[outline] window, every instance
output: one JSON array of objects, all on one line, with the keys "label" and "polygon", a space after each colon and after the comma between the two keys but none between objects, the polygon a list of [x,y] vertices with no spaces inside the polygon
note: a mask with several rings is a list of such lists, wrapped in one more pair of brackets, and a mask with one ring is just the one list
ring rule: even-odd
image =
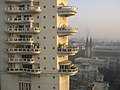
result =
[{"label": "window", "polygon": [[10,68],[15,68],[15,63],[9,63],[8,66]]},{"label": "window", "polygon": [[46,70],[46,67],[44,67],[44,70]]},{"label": "window", "polygon": [[32,35],[20,35],[20,38],[32,38]]},{"label": "window", "polygon": [[53,79],[55,79],[55,76],[53,76]]},{"label": "window", "polygon": [[44,57],[44,61],[46,58],[47,57]]},{"label": "window", "polygon": [[52,17],[55,18],[55,16]]},{"label": "window", "polygon": [[37,87],[40,88],[40,86]]},{"label": "window", "polygon": [[8,55],[9,58],[13,58],[16,57],[12,54]]},{"label": "window", "polygon": [[46,29],[46,26],[43,26],[44,29]]},{"label": "window", "polygon": [[56,26],[51,27],[54,29],[55,27]]},{"label": "window", "polygon": [[53,8],[55,8],[55,5],[53,5]]},{"label": "window", "polygon": [[26,69],[27,68],[28,69],[32,69],[32,65],[30,64],[23,64],[22,67]]},{"label": "window", "polygon": [[43,6],[43,8],[46,8],[46,6]]},{"label": "window", "polygon": [[60,69],[64,69],[64,66],[62,65],[60,65]]},{"label": "window", "polygon": [[46,47],[43,48],[46,49]]},{"label": "window", "polygon": [[22,55],[22,58],[32,58],[32,55]]},{"label": "window", "polygon": [[37,16],[37,19],[39,19],[39,16]]},{"label": "window", "polygon": [[27,27],[25,28],[30,28],[30,25],[27,25],[23,26],[22,24],[21,28]]},{"label": "window", "polygon": [[39,37],[36,38],[39,39]]},{"label": "window", "polygon": [[52,38],[55,39],[54,35]]},{"label": "window", "polygon": [[52,88],[55,89],[55,87]]},{"label": "window", "polygon": [[55,67],[53,67],[53,70],[55,70]]},{"label": "window", "polygon": [[55,57],[53,57],[53,60],[55,60]]},{"label": "window", "polygon": [[44,20],[46,17],[47,16],[43,16]]},{"label": "window", "polygon": [[27,82],[19,82],[19,90],[31,90],[31,83]]},{"label": "window", "polygon": [[46,39],[45,35],[43,38],[44,39]]},{"label": "window", "polygon": [[55,47],[52,48],[55,49]]}]

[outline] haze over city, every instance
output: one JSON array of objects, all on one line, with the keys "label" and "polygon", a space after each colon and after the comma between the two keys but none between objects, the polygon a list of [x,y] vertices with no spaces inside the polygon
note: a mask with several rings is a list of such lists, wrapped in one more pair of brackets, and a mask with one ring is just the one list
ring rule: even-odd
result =
[{"label": "haze over city", "polygon": [[120,22],[120,0],[70,0],[69,3],[70,5],[74,5],[78,7],[79,9],[79,13],[75,16],[77,17],[70,17],[69,20],[70,21],[69,24],[71,26],[77,26],[79,29],[79,31],[75,37],[86,37],[88,34],[88,36],[92,36],[94,38],[106,38],[115,39],[119,40],[120,36],[120,24],[119,26]]}]

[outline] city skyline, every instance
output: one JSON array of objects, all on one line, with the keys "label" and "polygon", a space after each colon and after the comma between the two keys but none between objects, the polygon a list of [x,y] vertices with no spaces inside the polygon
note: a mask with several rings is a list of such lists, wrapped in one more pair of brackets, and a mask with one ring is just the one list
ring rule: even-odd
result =
[{"label": "city skyline", "polygon": [[[73,0],[69,1],[69,2],[71,6],[74,2],[74,5],[78,7],[79,9],[79,13],[75,16],[77,17],[72,17],[68,20],[70,21],[69,25],[73,26],[77,26],[79,30],[79,31],[75,37],[82,38],[80,37],[92,36],[94,38],[104,38],[115,39],[119,40],[120,36],[119,33],[120,35],[120,25],[119,27],[120,19],[120,1],[118,0],[80,0],[72,1]],[[73,22],[74,21],[76,22]]]}]

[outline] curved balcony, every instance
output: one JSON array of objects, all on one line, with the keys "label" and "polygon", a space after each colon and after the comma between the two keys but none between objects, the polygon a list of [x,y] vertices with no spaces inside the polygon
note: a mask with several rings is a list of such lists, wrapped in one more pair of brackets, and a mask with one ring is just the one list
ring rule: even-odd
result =
[{"label": "curved balcony", "polygon": [[12,63],[24,63],[33,64],[35,61],[35,59],[31,58],[9,58],[5,60],[7,61],[5,62]]},{"label": "curved balcony", "polygon": [[13,18],[8,18],[5,20],[7,24],[8,23],[33,23],[34,22],[34,18],[32,17],[19,18],[17,18],[11,17]]},{"label": "curved balcony", "polygon": [[28,2],[32,2],[36,0],[5,0],[6,3],[17,3]]},{"label": "curved balcony", "polygon": [[11,28],[5,29],[5,32],[8,33],[32,33],[30,34],[35,33],[40,33],[41,29],[39,27],[35,27],[33,28]]},{"label": "curved balcony", "polygon": [[31,6],[27,7],[11,7],[5,8],[5,12],[8,13],[38,13],[42,11],[40,6]]},{"label": "curved balcony", "polygon": [[57,34],[61,36],[68,35],[73,35],[77,33],[78,32],[78,28],[65,27],[63,26],[61,27],[59,27],[57,33],[59,33]]},{"label": "curved balcony", "polygon": [[78,52],[78,48],[76,47],[68,47],[64,48],[58,48],[58,54],[61,55],[74,55]]},{"label": "curved balcony", "polygon": [[33,38],[7,38],[6,41],[8,43],[33,43],[34,42]]},{"label": "curved balcony", "polygon": [[75,75],[78,71],[78,67],[74,66],[71,61],[67,60],[63,61],[59,63],[60,66],[59,73],[65,75],[71,75],[69,76]]},{"label": "curved balcony", "polygon": [[5,50],[7,51],[5,52],[10,53],[14,53],[27,54],[40,54],[41,51],[40,48],[33,49],[25,48],[9,48]]},{"label": "curved balcony", "polygon": [[40,74],[42,70],[40,69],[33,69],[21,68],[7,68],[7,72],[12,73],[23,73],[34,74],[37,75],[35,74]]},{"label": "curved balcony", "polygon": [[75,15],[78,11],[78,8],[73,6],[65,6],[61,7],[58,7],[58,15],[61,16],[66,16],[66,17]]}]

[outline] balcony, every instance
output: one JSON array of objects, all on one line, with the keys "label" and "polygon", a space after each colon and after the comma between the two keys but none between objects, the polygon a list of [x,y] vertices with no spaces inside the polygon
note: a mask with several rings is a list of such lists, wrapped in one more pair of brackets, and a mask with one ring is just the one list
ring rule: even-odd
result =
[{"label": "balcony", "polygon": [[22,68],[7,68],[7,72],[10,73],[22,73],[35,74],[36,75],[41,73],[41,69],[34,69]]},{"label": "balcony", "polygon": [[17,18],[11,17],[13,18],[8,18],[5,20],[7,24],[8,23],[33,23],[34,22],[34,18],[32,17],[19,18]]},{"label": "balcony", "polygon": [[10,53],[14,53],[27,54],[40,54],[41,51],[40,48],[33,49],[29,48],[9,48],[5,50],[7,51],[5,52]]},{"label": "balcony", "polygon": [[73,35],[77,33],[78,32],[78,28],[74,28],[63,26],[61,27],[59,27],[57,32],[59,36],[69,35]]},{"label": "balcony", "polygon": [[36,0],[5,0],[6,3],[17,3],[28,2],[32,2]]},{"label": "balcony", "polygon": [[8,33],[31,33],[29,34],[36,33],[40,33],[41,29],[38,27],[34,27],[36,28],[11,28],[5,29],[5,32]]},{"label": "balcony", "polygon": [[74,55],[78,52],[78,48],[76,47],[60,47],[62,48],[58,48],[58,54],[61,55]]},{"label": "balcony", "polygon": [[65,75],[71,75],[69,76],[75,75],[78,71],[78,67],[74,66],[71,61],[67,60],[63,61],[59,63],[60,66],[59,73]]},{"label": "balcony", "polygon": [[6,43],[33,43],[34,42],[33,38],[7,38],[6,41]]},{"label": "balcony", "polygon": [[27,7],[9,7],[5,8],[5,12],[8,13],[38,13],[42,11],[40,6],[31,6]]},{"label": "balcony", "polygon": [[5,62],[12,63],[22,63],[33,64],[35,61],[35,59],[31,58],[9,58],[5,60],[7,61]]},{"label": "balcony", "polygon": [[65,6],[61,7],[58,7],[58,15],[61,16],[65,16],[66,17],[75,15],[78,11],[78,8],[73,6]]}]

